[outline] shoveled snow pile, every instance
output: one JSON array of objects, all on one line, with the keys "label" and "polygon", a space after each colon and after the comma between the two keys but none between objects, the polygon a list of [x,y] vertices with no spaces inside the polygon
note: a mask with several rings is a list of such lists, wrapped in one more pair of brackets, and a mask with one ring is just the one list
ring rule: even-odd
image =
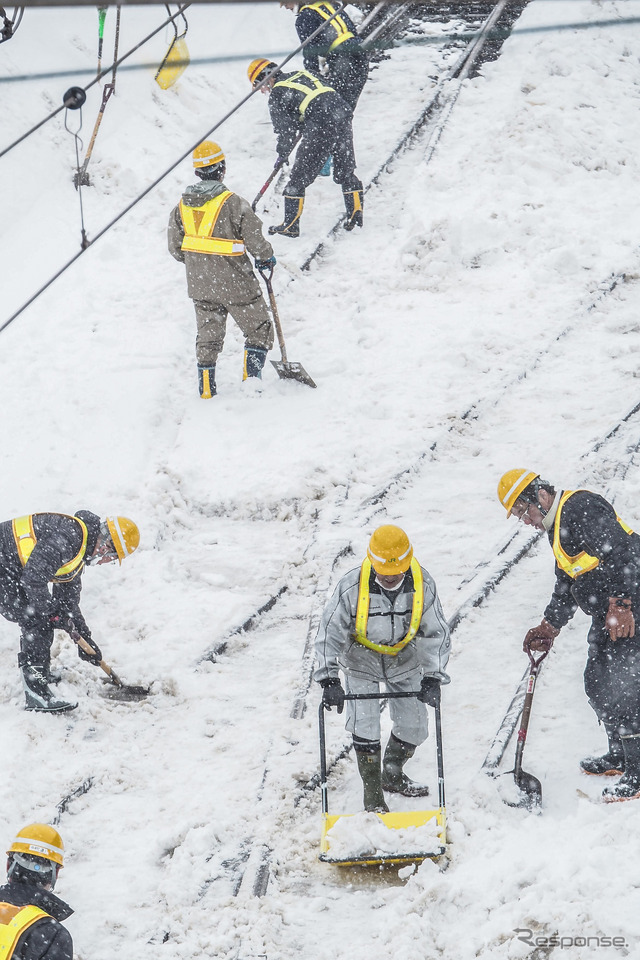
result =
[{"label": "shoveled snow pile", "polygon": [[340,817],[327,833],[329,844],[329,857],[336,859],[349,859],[368,855],[381,856],[412,854],[435,854],[440,852],[441,846],[439,835],[440,829],[435,816],[418,826],[390,828],[378,814],[362,812],[354,815]]}]

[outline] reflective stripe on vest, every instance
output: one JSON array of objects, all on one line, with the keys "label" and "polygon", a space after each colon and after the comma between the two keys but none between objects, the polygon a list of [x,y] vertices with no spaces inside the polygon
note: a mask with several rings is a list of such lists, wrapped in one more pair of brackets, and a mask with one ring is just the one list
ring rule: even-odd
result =
[{"label": "reflective stripe on vest", "polygon": [[41,918],[45,918],[51,916],[44,911],[33,905],[21,907],[4,902],[0,902],[0,960],[10,960],[20,937],[31,925]]},{"label": "reflective stripe on vest", "polygon": [[[596,568],[600,562],[599,558],[590,555],[585,551],[571,557],[564,551],[560,543],[561,512],[565,503],[573,494],[582,491],[565,491],[560,500],[554,522],[553,551],[555,559],[560,569],[573,579]],[[634,531],[616,515],[616,520],[627,534],[631,535]]]},{"label": "reflective stripe on vest", "polygon": [[[303,117],[310,102],[319,95],[326,92],[334,93],[334,88],[323,85],[321,81],[306,71],[299,71],[290,78],[286,80],[280,81],[274,84],[274,89],[277,87],[287,87],[306,94],[299,106],[300,116]],[[300,82],[299,78],[304,78],[313,84],[313,90],[306,85]]]},{"label": "reflective stripe on vest", "polygon": [[[25,566],[36,545],[37,540],[33,525],[33,517],[39,515],[35,514],[12,519],[12,528],[18,554],[22,566]],[[87,545],[88,531],[83,521],[76,517],[64,514],[58,514],[62,516],[66,516],[78,523],[82,530],[82,542],[80,550],[74,558],[57,570],[51,579],[59,581],[67,581],[71,580],[80,573],[84,565],[84,558]]]},{"label": "reflective stripe on vest", "polygon": [[[347,26],[342,17],[336,16],[329,25],[335,30],[337,36],[330,46],[330,51],[334,49],[346,40],[354,37],[353,33]],[[299,12],[305,9],[311,9],[318,13],[324,20],[328,20],[335,14],[336,10],[331,4],[318,2],[319,3],[307,4],[299,8]]]},{"label": "reflective stripe on vest", "polygon": [[226,200],[234,194],[227,190],[210,200],[200,207],[187,206],[180,200],[180,212],[185,235],[182,242],[181,249],[186,251],[225,256],[239,256],[245,254],[245,245],[241,240],[211,237],[221,209]]},{"label": "reflective stripe on vest", "polygon": [[369,601],[370,597],[369,584],[371,569],[371,561],[367,558],[362,562],[359,584],[359,591],[354,639],[373,651],[383,654],[395,656],[414,638],[420,626],[423,610],[423,579],[421,567],[414,557],[411,562],[410,569],[413,576],[414,594],[410,625],[408,632],[404,638],[395,645],[390,645],[373,642],[368,639],[366,634],[369,611]]}]

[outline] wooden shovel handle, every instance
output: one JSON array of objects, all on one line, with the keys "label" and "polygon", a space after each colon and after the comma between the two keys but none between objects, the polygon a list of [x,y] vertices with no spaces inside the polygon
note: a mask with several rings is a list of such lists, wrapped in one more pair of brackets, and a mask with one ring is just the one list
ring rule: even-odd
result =
[{"label": "wooden shovel handle", "polygon": [[286,364],[287,360],[286,350],[283,332],[278,312],[270,276],[263,275],[268,293],[278,340],[282,358],[282,362]]},{"label": "wooden shovel handle", "polygon": [[[72,630],[70,634],[73,641],[86,653],[90,655],[95,654],[95,650],[76,630]],[[123,683],[108,664],[102,659],[99,664],[99,666],[116,686],[122,687]]]}]

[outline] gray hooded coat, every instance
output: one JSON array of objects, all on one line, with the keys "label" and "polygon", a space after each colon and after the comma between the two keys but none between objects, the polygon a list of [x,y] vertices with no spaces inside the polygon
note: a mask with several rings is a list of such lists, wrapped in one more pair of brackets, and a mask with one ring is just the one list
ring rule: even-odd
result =
[{"label": "gray hooded coat", "polygon": [[[324,611],[316,639],[317,668],[313,677],[318,683],[329,678],[338,678],[339,670],[344,671],[346,692],[359,694],[377,692],[382,681],[392,691],[418,690],[423,676],[433,677],[446,684],[451,681],[445,671],[450,653],[450,633],[442,611],[434,580],[425,569],[421,567],[423,578],[423,611],[420,626],[414,638],[396,655],[379,653],[367,647],[354,638],[359,591],[360,567],[348,572],[340,581]],[[384,591],[375,580],[375,572],[371,569],[367,638],[375,643],[393,646],[400,642],[409,631],[413,607],[414,587],[412,572],[408,571],[398,592]],[[425,740],[428,731],[425,706],[414,698],[390,700],[390,711],[394,736],[415,746]],[[380,710],[376,701],[347,701],[347,730],[363,740],[376,741],[380,739]]]},{"label": "gray hooded coat", "polygon": [[[423,675],[435,677],[445,684],[451,681],[445,671],[450,653],[450,636],[437,593],[434,580],[426,570],[422,567],[424,600],[422,619],[417,635],[395,656],[375,652],[354,639],[360,572],[359,567],[346,574],[339,582],[333,595],[324,612],[316,639],[317,669],[313,678],[318,682],[331,677],[338,677],[339,667],[347,674],[367,680],[382,681],[415,678],[418,687]],[[373,569],[370,581],[370,596],[367,638],[376,643],[394,646],[404,638],[410,627],[414,591],[412,573],[408,570],[404,582],[396,594],[383,591],[376,581]]]},{"label": "gray hooded coat", "polygon": [[[184,233],[179,204],[171,212],[168,227],[168,249],[173,257],[186,265],[188,294],[191,299],[198,301],[220,302],[226,305],[251,303],[262,294],[247,253],[240,256],[222,256],[181,250]],[[256,259],[266,260],[273,256],[273,247],[263,236],[261,221],[252,210],[250,204],[240,196],[233,194],[224,202],[212,233],[214,237],[242,240],[248,252]],[[199,207],[228,189],[224,184],[218,181],[205,181],[188,187],[181,198],[186,206]]]}]

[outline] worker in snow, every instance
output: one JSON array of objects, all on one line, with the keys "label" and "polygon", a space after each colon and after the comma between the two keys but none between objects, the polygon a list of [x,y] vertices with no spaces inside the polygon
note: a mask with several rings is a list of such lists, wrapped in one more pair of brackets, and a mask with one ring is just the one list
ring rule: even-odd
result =
[{"label": "worker in snow", "polygon": [[248,76],[253,88],[259,88],[268,96],[271,121],[277,137],[277,165],[287,161],[299,136],[300,140],[288,181],[284,189],[284,219],[281,224],[270,226],[269,233],[298,238],[306,190],[317,178],[329,156],[333,155],[333,178],[342,188],[347,217],[344,226],[348,232],[363,225],[363,185],[355,174],[356,163],[353,145],[352,110],[336,91],[311,73],[304,70],[288,73],[276,70],[276,63],[259,57],[249,65]]},{"label": "worker in snow", "polygon": [[[382,682],[389,692],[418,691],[418,696],[389,700],[392,731],[382,761],[379,700],[347,700],[347,729],[352,735],[357,762],[364,789],[364,807],[366,811],[388,812],[384,791],[414,797],[428,795],[428,786],[412,781],[403,771],[404,765],[429,735],[425,705],[435,706],[440,700],[440,684],[450,682],[445,670],[450,652],[450,636],[433,579],[413,556],[413,549],[406,533],[395,525],[384,525],[375,530],[370,540],[365,561],[341,579],[323,614],[316,640],[317,668],[313,677],[323,688],[323,702],[329,708],[335,706],[340,714],[343,710],[345,693],[356,694],[378,693]],[[344,689],[338,675],[341,669],[345,679]]]},{"label": "worker in snow", "polygon": [[62,924],[74,911],[53,893],[58,874],[63,866],[64,845],[55,827],[35,822],[20,830],[7,851],[7,883],[0,887],[0,944],[3,960],[73,960],[73,944],[71,936]]},{"label": "worker in snow", "polygon": [[[319,28],[324,27],[303,50],[304,69],[319,77],[325,76],[327,81],[354,111],[361,93],[368,78],[369,60],[353,22],[344,10],[337,14],[337,8],[328,2],[303,4],[286,1],[279,5],[296,13],[295,26],[300,42],[304,43]],[[320,57],[324,59],[326,71],[321,70]]]},{"label": "worker in snow", "polygon": [[135,551],[139,543],[139,530],[134,522],[125,517],[113,516],[102,520],[90,511],[80,510],[74,516],[58,513],[36,513],[0,523],[0,613],[8,620],[19,624],[21,631],[21,647],[18,660],[22,674],[27,710],[57,713],[74,709],[78,704],[55,696],[50,687],[62,678],[51,673],[50,666],[54,628],[79,636],[93,649],[91,654],[78,645],[78,657],[98,666],[103,658],[79,607],[84,567],[121,561]]},{"label": "worker in snow", "polygon": [[540,624],[527,632],[523,645],[525,652],[549,650],[555,638],[579,608],[592,618],[588,638],[588,656],[584,676],[585,690],[591,706],[604,726],[608,737],[608,751],[603,756],[586,758],[580,763],[584,772],[597,775],[623,774],[618,782],[604,790],[603,799],[608,802],[640,798],[640,633],[636,634],[636,618],[640,609],[640,538],[617,515],[612,505],[600,495],[585,490],[559,491],[533,471],[519,468],[504,473],[498,485],[498,496],[507,513],[547,534],[556,560],[554,589]]},{"label": "worker in snow", "polygon": [[202,182],[189,186],[169,217],[168,246],[172,257],[186,265],[188,295],[194,302],[197,326],[196,349],[200,398],[209,399],[216,395],[216,363],[224,344],[227,316],[229,312],[245,337],[243,380],[261,377],[267,353],[273,346],[274,336],[272,321],[247,253],[253,255],[257,270],[271,273],[276,262],[271,244],[262,236],[262,224],[247,201],[227,188],[223,182],[226,171],[225,155],[219,145],[211,141],[203,141],[193,152],[194,173]]}]

